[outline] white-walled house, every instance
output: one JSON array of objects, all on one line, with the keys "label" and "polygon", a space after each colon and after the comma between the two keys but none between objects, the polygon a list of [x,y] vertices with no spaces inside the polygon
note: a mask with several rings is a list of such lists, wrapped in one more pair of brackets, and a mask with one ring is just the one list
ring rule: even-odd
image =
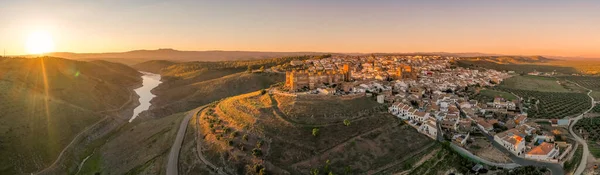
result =
[{"label": "white-walled house", "polygon": [[418,112],[414,112],[414,116],[413,114],[414,118],[412,119],[422,122],[424,122],[428,119],[430,114],[425,112],[420,111]]},{"label": "white-walled house", "polygon": [[422,133],[424,133],[433,139],[435,139],[437,136],[437,128],[435,119],[431,118],[428,119],[422,124],[419,129]]},{"label": "white-walled house", "polygon": [[527,152],[525,156],[526,158],[539,160],[546,161],[556,161],[556,157],[557,159],[559,155],[559,149],[555,144],[546,142],[544,142],[539,145],[533,148],[528,152]]},{"label": "white-walled house", "polygon": [[514,129],[511,129],[504,132],[495,135],[494,137],[494,141],[495,141],[506,148],[507,149],[512,153],[518,156],[522,155],[524,153],[525,147],[525,140],[523,134]]}]

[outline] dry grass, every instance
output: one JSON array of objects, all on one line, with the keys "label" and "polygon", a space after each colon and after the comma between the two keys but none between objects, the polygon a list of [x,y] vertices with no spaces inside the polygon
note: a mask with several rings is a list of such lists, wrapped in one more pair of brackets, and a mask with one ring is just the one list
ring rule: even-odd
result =
[{"label": "dry grass", "polygon": [[[376,110],[377,105],[365,98],[343,99],[329,99],[321,97],[299,97],[286,97],[268,94],[261,95],[259,91],[226,99],[222,101],[213,108],[205,110],[200,117],[198,132],[203,144],[204,152],[212,162],[226,168],[231,174],[242,174],[249,171],[254,164],[263,164],[269,172],[275,174],[289,173],[296,174],[307,174],[311,168],[322,168],[326,159],[331,161],[331,170],[335,173],[343,173],[347,167],[354,172],[365,172],[388,164],[390,159],[400,158],[413,150],[420,148],[432,141],[409,127],[404,126],[394,117],[384,111]],[[300,111],[329,114],[315,117],[309,120],[292,120],[282,109],[286,109],[300,117]],[[252,148],[260,148],[262,155],[252,156]],[[349,126],[345,126],[342,121],[345,117],[353,119]],[[314,127],[319,127],[319,133],[316,137],[311,134]],[[365,105],[359,108],[343,105],[345,103]],[[237,138],[229,135],[234,131],[238,133]],[[248,139],[242,139],[243,135],[247,135]],[[342,116],[338,110],[345,111]],[[225,132],[225,128],[229,128],[229,132]],[[263,143],[257,147],[258,142]],[[227,143],[233,141],[232,145]]]},{"label": "dry grass", "polygon": [[51,164],[66,145],[80,132],[88,126],[104,118],[97,112],[116,109],[128,102],[130,97],[129,88],[141,82],[138,72],[124,65],[102,61],[86,62],[76,61],[58,58],[46,58],[25,59],[18,58],[0,59],[0,158],[0,174],[18,174],[35,172]]}]

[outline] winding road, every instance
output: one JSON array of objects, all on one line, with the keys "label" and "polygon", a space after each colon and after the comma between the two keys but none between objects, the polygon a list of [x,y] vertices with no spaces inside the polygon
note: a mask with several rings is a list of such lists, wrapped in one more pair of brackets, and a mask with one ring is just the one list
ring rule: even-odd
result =
[{"label": "winding road", "polygon": [[590,98],[591,100],[591,104],[590,108],[577,117],[573,118],[570,119],[569,131],[571,135],[575,138],[576,141],[583,145],[583,153],[581,161],[574,174],[577,175],[583,174],[587,164],[587,160],[590,153],[589,150],[588,146],[586,141],[577,135],[573,130],[573,126],[587,113],[593,109],[594,105],[594,98],[590,95],[593,91],[590,89],[584,87],[574,82],[571,83],[573,83],[580,87],[585,89],[589,91],[587,94]]},{"label": "winding road", "polygon": [[205,106],[199,107],[187,113],[185,117],[182,121],[179,128],[177,135],[173,144],[170,151],[167,165],[166,174],[169,175],[178,175],[178,164],[179,156],[184,137],[187,129],[187,127],[191,118],[197,114],[198,112],[206,107],[206,104]]}]

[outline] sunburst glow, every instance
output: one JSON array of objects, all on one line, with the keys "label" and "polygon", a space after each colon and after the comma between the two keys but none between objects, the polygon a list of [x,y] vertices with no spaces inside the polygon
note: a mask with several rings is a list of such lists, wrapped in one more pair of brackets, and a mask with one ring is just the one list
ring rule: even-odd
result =
[{"label": "sunburst glow", "polygon": [[26,48],[29,54],[42,54],[54,51],[54,42],[51,35],[47,32],[42,31],[38,31],[38,32],[31,33],[28,38],[26,44]]}]

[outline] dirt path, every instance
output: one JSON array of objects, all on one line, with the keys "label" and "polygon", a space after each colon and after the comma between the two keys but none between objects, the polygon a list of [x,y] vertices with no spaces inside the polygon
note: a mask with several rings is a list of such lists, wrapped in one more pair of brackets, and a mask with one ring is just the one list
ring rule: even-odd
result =
[{"label": "dirt path", "polygon": [[[196,142],[196,156],[201,162],[210,167],[214,170],[217,171],[218,174],[227,174],[219,168],[213,164],[204,157],[202,153],[202,146],[200,140],[199,140],[197,135],[196,134],[194,139]],[[200,126],[200,115],[196,115],[196,124],[199,128]],[[194,133],[197,134],[197,132]],[[202,111],[201,109],[200,111]]]}]

